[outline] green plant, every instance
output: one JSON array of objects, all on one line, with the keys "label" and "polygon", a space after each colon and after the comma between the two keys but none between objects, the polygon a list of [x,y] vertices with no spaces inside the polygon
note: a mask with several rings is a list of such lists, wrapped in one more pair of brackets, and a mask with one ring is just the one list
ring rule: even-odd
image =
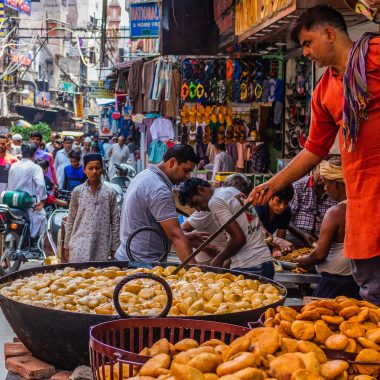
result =
[{"label": "green plant", "polygon": [[21,126],[17,126],[11,127],[10,131],[13,135],[17,133],[22,135],[24,141],[29,141],[30,135],[30,133],[36,131],[41,132],[43,136],[43,140],[46,142],[50,142],[51,128],[45,123],[39,123],[29,127]]}]

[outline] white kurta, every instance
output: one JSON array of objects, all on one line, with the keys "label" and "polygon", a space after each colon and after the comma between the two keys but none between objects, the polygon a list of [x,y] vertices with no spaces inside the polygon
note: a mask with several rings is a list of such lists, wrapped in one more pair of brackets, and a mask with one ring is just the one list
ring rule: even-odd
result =
[{"label": "white kurta", "polygon": [[111,179],[115,174],[116,176],[116,169],[114,165],[115,164],[117,164],[126,163],[130,155],[130,153],[129,148],[125,145],[120,146],[117,142],[117,144],[113,144],[107,153],[107,157],[109,158],[109,166],[108,171],[109,179]]},{"label": "white kurta", "polygon": [[[31,160],[23,158],[21,161],[12,165],[9,171],[8,190],[18,190],[26,192],[31,196],[36,196],[38,202],[45,200],[47,197],[46,187],[43,172],[41,168]],[[30,229],[32,237],[43,233],[46,225],[46,215],[45,210],[35,211],[29,208],[28,213],[31,224]]]},{"label": "white kurta", "polygon": [[69,165],[70,165],[70,159],[68,155],[64,149],[63,149],[59,151],[58,151],[55,157],[55,167],[58,184],[58,185],[61,189],[63,187],[64,177],[64,168]]}]

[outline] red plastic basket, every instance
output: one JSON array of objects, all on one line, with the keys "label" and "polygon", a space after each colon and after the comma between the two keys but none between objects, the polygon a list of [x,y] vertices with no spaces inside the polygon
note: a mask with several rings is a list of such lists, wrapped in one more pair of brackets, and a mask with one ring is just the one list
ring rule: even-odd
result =
[{"label": "red plastic basket", "polygon": [[[193,320],[177,318],[128,318],[102,323],[91,328],[89,345],[90,361],[95,380],[114,380],[133,376],[133,369],[141,366],[151,357],[139,354],[144,347],[151,347],[154,343],[163,338],[174,344],[185,338],[191,338],[201,344],[210,339],[218,339],[228,344],[237,337],[241,336],[248,332],[249,328],[218,322]],[[170,287],[159,277],[148,274],[135,274],[124,279],[115,287],[114,300],[116,309],[123,317],[128,317],[121,309],[118,298],[121,289],[125,283],[136,278],[142,277],[154,279],[163,284],[168,296],[168,304],[160,316],[165,316],[170,309],[172,298]],[[128,367],[122,366],[127,363]]]},{"label": "red plastic basket", "polygon": [[[113,321],[100,324],[91,328],[90,333],[90,342],[89,346],[90,354],[90,362],[95,380],[117,380],[114,371],[118,372],[118,378],[121,379],[129,376],[133,376],[133,366],[141,367],[150,357],[138,354],[145,347],[151,347],[154,343],[160,339],[165,338],[174,344],[183,339],[187,338],[196,339],[200,344],[210,339],[219,339],[228,344],[237,337],[244,335],[250,330],[244,327],[216,322],[192,320],[188,320],[176,318],[134,318]],[[123,364],[130,364],[129,369],[123,368]],[[105,366],[109,366],[107,370]]]}]

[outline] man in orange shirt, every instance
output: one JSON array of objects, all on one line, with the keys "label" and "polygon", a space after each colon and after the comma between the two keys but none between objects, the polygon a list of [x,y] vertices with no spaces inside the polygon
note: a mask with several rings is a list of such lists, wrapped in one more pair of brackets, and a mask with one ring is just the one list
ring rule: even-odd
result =
[{"label": "man in orange shirt", "polygon": [[312,115],[310,133],[305,148],[287,167],[266,183],[255,188],[248,199],[255,204],[264,204],[280,189],[300,178],[312,169],[328,154],[338,132],[339,132],[344,176],[347,192],[347,211],[344,253],[351,261],[353,276],[361,289],[360,296],[380,306],[380,213],[375,209],[380,191],[380,175],[378,169],[380,161],[380,37],[366,33],[355,43],[349,38],[345,21],[340,13],[327,5],[319,5],[305,11],[295,22],[291,30],[292,38],[301,44],[304,55],[312,61],[320,68],[327,68],[314,92],[312,100]]}]

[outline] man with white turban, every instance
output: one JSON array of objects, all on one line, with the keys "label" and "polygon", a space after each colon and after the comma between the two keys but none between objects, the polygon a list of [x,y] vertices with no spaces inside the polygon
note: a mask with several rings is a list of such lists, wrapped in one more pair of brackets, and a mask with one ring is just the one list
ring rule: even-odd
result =
[{"label": "man with white turban", "polygon": [[359,298],[359,287],[352,276],[350,265],[350,260],[344,256],[343,252],[346,220],[346,190],[342,170],[342,166],[340,158],[336,157],[328,161],[323,161],[320,166],[320,173],[325,186],[325,189],[331,198],[338,202],[338,204],[330,208],[326,213],[323,219],[320,234],[316,248],[312,251],[310,255],[304,255],[298,259],[298,266],[309,267],[315,265],[317,270],[321,274],[321,278],[313,295],[317,297],[328,298],[335,298],[336,296],[343,295],[355,298]]}]

